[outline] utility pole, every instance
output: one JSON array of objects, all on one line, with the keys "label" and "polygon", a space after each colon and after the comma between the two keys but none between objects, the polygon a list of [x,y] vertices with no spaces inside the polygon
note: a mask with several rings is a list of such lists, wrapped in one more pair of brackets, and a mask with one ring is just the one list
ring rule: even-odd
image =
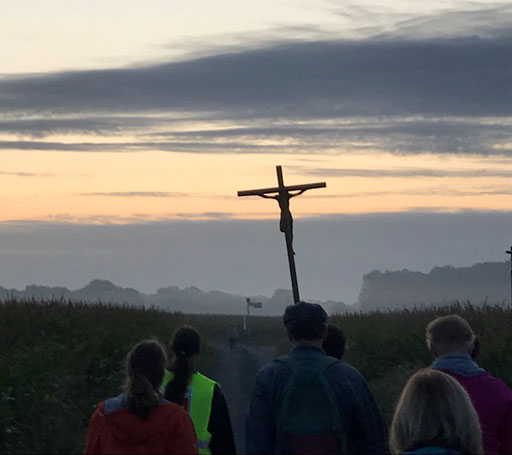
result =
[{"label": "utility pole", "polygon": [[299,303],[300,301],[293,246],[293,220],[289,206],[289,202],[291,198],[299,195],[310,189],[327,187],[325,182],[306,184],[285,186],[281,166],[276,166],[278,187],[260,189],[252,190],[238,191],[238,197],[256,195],[265,198],[277,200],[281,211],[280,222],[280,231],[284,233],[285,237],[292,288],[294,303]]},{"label": "utility pole", "polygon": [[510,304],[512,307],[512,245],[510,249],[506,251],[507,252],[505,253],[510,255],[511,263],[510,280],[511,298]]}]

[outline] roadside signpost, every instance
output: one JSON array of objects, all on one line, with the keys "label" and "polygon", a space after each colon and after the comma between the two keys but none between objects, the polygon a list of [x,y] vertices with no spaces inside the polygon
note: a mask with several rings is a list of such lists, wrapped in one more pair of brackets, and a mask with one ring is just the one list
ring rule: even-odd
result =
[{"label": "roadside signpost", "polygon": [[262,308],[262,302],[252,302],[250,298],[246,298],[247,310],[247,312],[248,313],[244,314],[243,325],[244,331],[247,337],[249,335],[248,322],[250,314],[250,308],[251,306],[255,308]]},{"label": "roadside signpost", "polygon": [[310,189],[327,187],[325,182],[297,185],[285,186],[281,166],[276,166],[278,187],[258,189],[252,190],[238,191],[238,197],[257,195],[264,198],[275,199],[278,203],[281,211],[280,222],[280,231],[284,233],[285,237],[292,288],[294,303],[299,303],[300,301],[293,247],[293,220],[289,205],[290,199],[301,194]]}]

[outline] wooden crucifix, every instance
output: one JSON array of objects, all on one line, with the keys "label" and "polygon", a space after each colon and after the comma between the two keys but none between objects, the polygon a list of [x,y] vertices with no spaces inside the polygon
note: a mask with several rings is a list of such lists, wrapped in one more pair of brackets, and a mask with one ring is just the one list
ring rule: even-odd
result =
[{"label": "wooden crucifix", "polygon": [[293,220],[289,205],[290,199],[301,194],[310,189],[327,187],[325,182],[306,184],[285,186],[281,166],[276,166],[278,183],[278,187],[242,191],[238,191],[238,196],[251,196],[255,195],[265,198],[273,199],[277,200],[281,211],[280,220],[280,231],[284,233],[285,237],[291,278],[294,303],[300,302],[293,246]]}]

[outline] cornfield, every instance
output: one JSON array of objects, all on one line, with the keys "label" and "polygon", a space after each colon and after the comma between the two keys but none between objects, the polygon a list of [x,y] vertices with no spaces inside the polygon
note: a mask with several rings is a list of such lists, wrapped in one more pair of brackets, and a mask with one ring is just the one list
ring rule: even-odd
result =
[{"label": "cornfield", "polygon": [[[231,324],[240,325],[240,316],[216,315],[189,315],[105,304],[80,304],[61,301],[24,301],[8,300],[0,303],[0,453],[65,453],[82,451],[88,422],[95,404],[118,393],[124,377],[124,358],[134,343],[151,337],[167,345],[176,327],[187,324],[192,325],[200,331],[204,340],[199,369],[207,372],[214,359],[216,343],[225,339],[227,326]],[[419,368],[428,366],[432,360],[424,339],[424,330],[429,321],[442,314],[458,313],[467,319],[480,339],[481,349],[480,365],[512,386],[512,311],[504,308],[455,304],[449,307],[380,313],[334,315],[329,321],[342,327],[347,337],[347,349],[344,360],[356,367],[367,380],[387,422],[391,418],[395,402],[408,377]],[[274,346],[278,355],[291,348],[279,317],[251,317],[249,343],[257,345]]]}]

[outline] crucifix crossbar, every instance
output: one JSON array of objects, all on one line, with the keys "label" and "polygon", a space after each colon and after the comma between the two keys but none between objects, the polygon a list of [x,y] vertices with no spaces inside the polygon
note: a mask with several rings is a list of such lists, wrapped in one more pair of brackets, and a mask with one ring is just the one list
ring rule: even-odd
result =
[{"label": "crucifix crossbar", "polygon": [[269,199],[275,199],[278,203],[281,211],[280,222],[280,231],[284,233],[286,242],[292,285],[293,298],[295,303],[300,302],[298,287],[294,257],[293,242],[293,218],[289,206],[289,202],[291,198],[299,195],[310,189],[327,187],[325,182],[297,185],[285,186],[281,166],[276,166],[277,177],[278,181],[278,187],[238,191],[238,196],[258,196]]}]

